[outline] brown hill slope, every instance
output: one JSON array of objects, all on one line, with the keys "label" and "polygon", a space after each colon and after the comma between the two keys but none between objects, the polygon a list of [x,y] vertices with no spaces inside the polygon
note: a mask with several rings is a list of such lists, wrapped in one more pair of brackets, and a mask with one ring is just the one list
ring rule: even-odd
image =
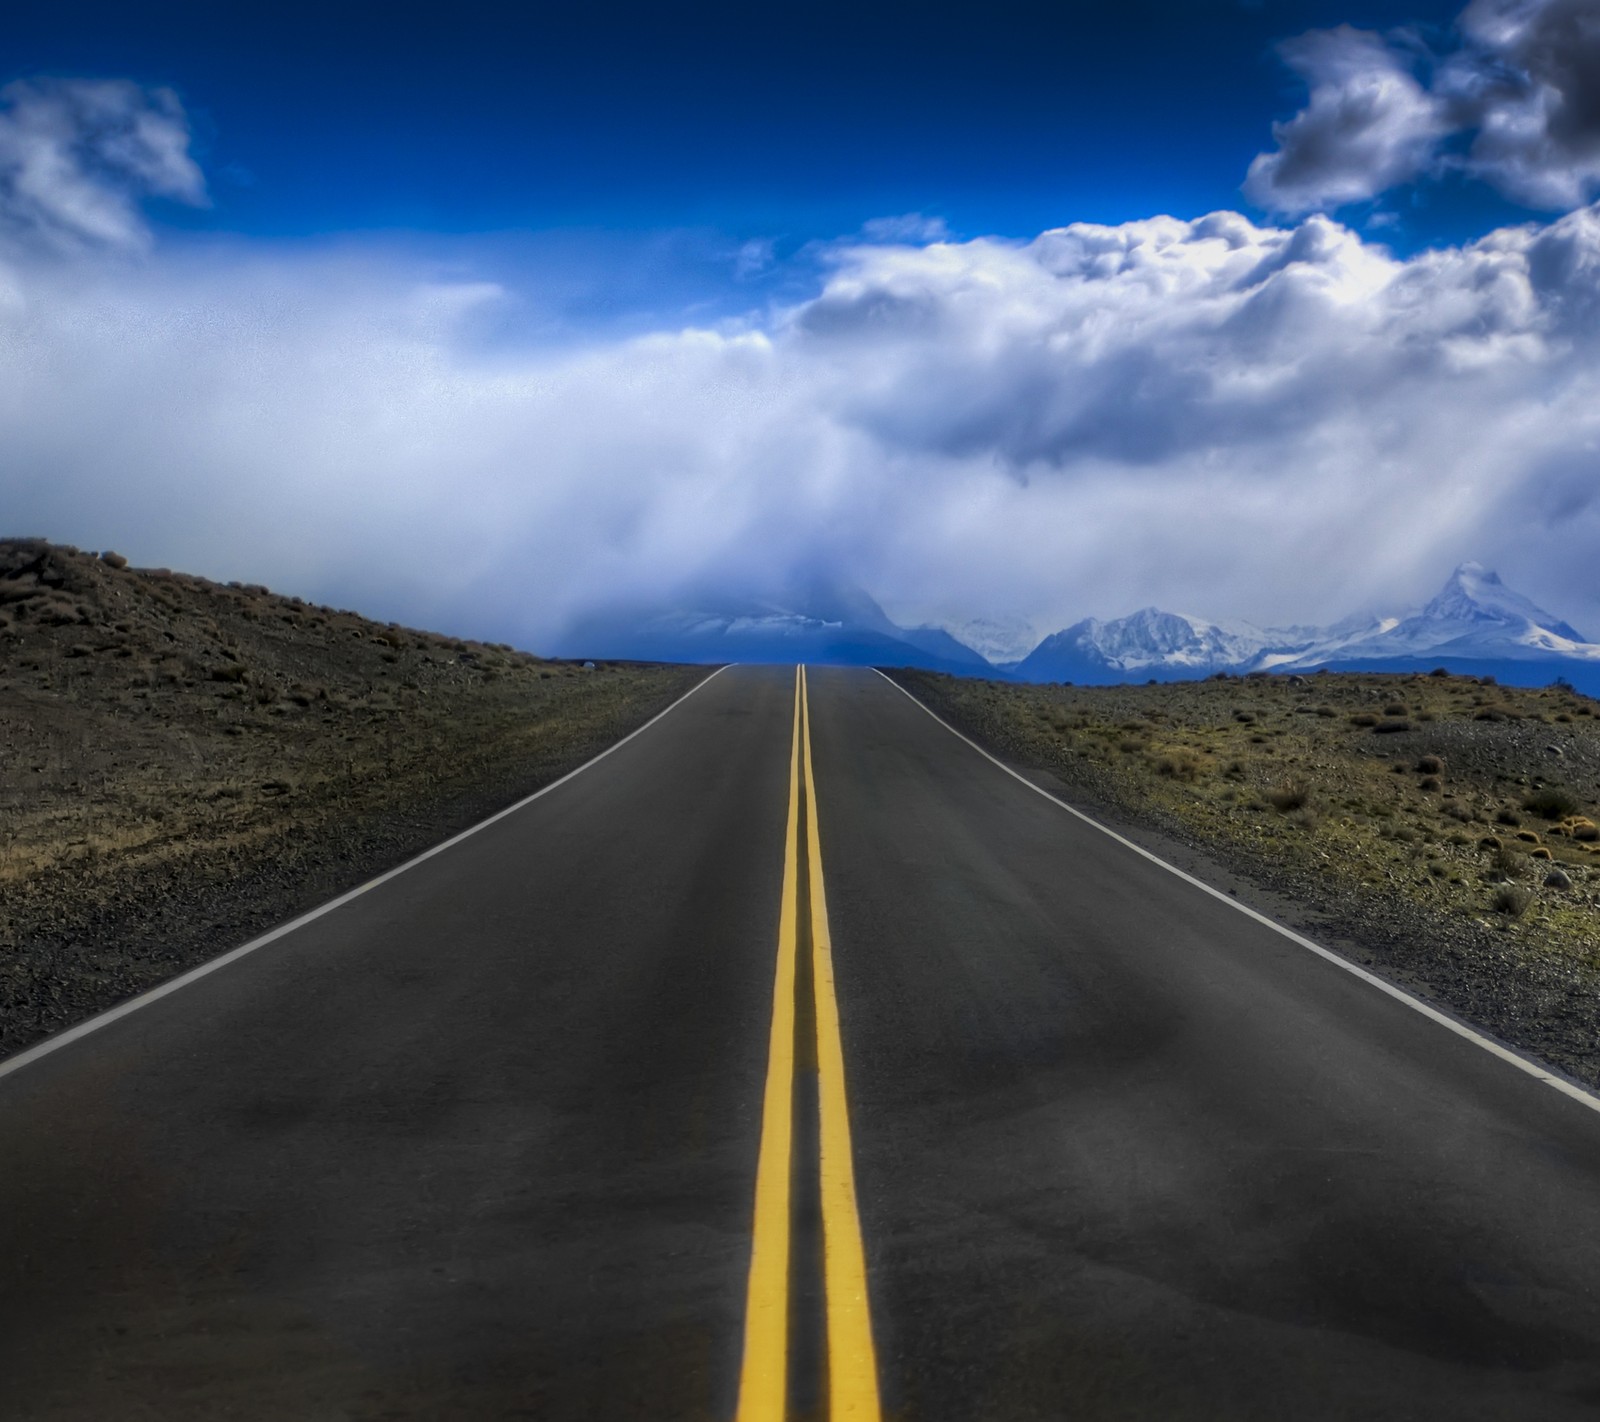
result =
[{"label": "brown hill slope", "polygon": [[706,674],[706,668],[605,664],[590,671],[494,646],[388,626],[255,587],[123,566],[123,560],[32,540],[0,539],[0,1053],[13,1050],[223,950],[375,874],[567,771],[660,709]]},{"label": "brown hill slope", "polygon": [[1328,673],[1121,687],[1018,686],[907,671],[893,676],[939,713],[1013,762],[1043,771],[1078,803],[1131,829],[1156,832],[1158,853],[1181,859],[1194,850],[1196,871],[1396,980],[1593,1084],[1600,1076],[1600,706],[1564,687],[1514,689],[1462,676]]}]

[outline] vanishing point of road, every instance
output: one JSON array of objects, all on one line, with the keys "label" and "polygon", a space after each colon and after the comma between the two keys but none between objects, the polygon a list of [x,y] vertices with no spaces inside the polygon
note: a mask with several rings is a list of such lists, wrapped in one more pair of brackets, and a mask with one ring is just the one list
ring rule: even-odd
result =
[{"label": "vanishing point of road", "polygon": [[1579,1418],[1600,1415],[1600,1112],[1592,1098],[1515,1060],[1153,860],[1008,773],[871,670],[730,667],[584,770],[455,842],[96,1028],[0,1064],[0,1418],[37,1420],[340,1419],[1070,1419]]}]

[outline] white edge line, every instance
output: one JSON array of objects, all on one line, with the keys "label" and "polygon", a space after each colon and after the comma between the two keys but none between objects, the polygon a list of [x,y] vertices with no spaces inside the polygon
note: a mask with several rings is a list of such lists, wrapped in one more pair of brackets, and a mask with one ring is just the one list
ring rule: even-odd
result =
[{"label": "white edge line", "polygon": [[578,767],[531,794],[405,862],[274,929],[73,1027],[62,1031],[0,1062],[0,1078],[10,1075],[40,1059],[288,935],[439,854],[560,787],[646,731],[727,669],[722,665],[649,720]]},{"label": "white edge line", "polygon": [[1592,1110],[1600,1112],[1600,1097],[1571,1081],[1552,1072],[1360,966],[1288,928],[1154,854],[1042,788],[963,734],[879,668],[873,668],[881,677],[944,728],[1014,779],[1076,818],[1191,885],[1367,983],[1452,1032]]}]

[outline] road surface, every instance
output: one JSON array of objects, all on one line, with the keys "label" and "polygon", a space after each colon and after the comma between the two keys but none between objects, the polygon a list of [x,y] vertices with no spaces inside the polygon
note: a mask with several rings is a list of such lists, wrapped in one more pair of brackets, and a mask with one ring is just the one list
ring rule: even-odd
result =
[{"label": "road surface", "polygon": [[785,668],[731,668],[589,768],[514,812],[214,972],[0,1076],[0,1417],[24,1419],[738,1418],[989,1419],[1574,1418],[1600,1415],[1600,1114],[1088,825],[1002,771],[871,671]]}]

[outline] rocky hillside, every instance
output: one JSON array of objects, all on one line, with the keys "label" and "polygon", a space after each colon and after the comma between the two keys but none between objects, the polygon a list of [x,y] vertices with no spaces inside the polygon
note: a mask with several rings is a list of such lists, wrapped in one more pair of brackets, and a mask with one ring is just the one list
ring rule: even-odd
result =
[{"label": "rocky hillside", "polygon": [[0,539],[0,1051],[11,1050],[204,959],[388,867],[571,768],[681,694],[705,669],[550,662],[510,649],[382,624],[242,583],[227,585],[34,540]]}]

